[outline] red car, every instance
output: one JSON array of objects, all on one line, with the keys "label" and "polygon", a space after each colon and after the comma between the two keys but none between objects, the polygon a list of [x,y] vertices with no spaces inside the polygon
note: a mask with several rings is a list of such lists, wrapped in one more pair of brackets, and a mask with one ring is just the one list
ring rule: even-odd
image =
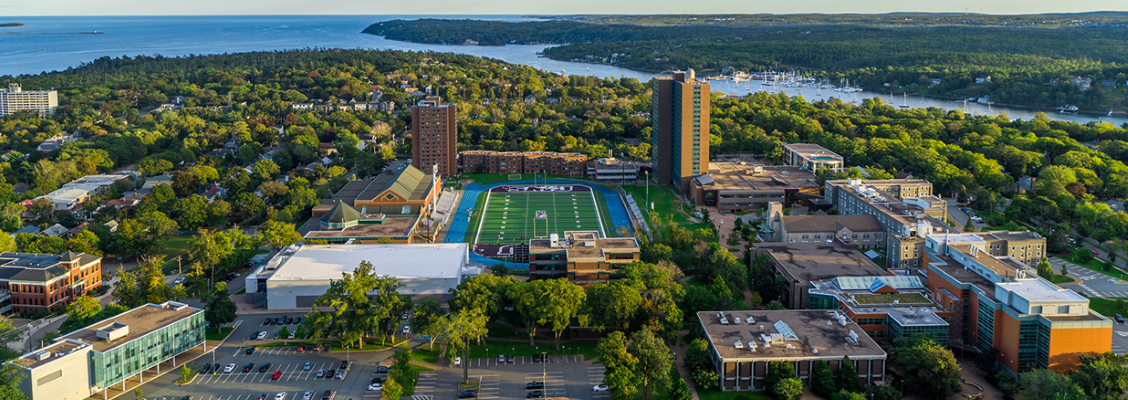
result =
[{"label": "red car", "polygon": [[1098,255],[1099,257],[1099,252],[1095,249],[1090,249],[1091,251],[1094,255]]},{"label": "red car", "polygon": [[277,380],[281,377],[282,373],[281,371],[278,371],[274,372],[271,378],[273,380]]}]

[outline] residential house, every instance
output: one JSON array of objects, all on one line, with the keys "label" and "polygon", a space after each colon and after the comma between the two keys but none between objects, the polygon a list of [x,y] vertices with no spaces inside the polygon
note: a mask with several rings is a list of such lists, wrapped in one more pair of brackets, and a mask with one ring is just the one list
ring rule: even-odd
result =
[{"label": "residential house", "polygon": [[991,78],[988,74],[987,76],[981,76],[976,78],[975,81],[976,84],[980,84],[991,83]]}]

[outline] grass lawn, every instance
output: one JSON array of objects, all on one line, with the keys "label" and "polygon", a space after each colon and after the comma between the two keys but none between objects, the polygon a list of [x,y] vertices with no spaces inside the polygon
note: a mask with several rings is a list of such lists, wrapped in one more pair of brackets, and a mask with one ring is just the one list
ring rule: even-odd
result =
[{"label": "grass lawn", "polygon": [[223,340],[230,335],[234,328],[232,327],[225,327],[221,329],[222,333],[217,333],[215,329],[210,328],[206,328],[205,333],[205,339],[209,341],[219,341]]},{"label": "grass lawn", "polygon": [[[649,206],[644,204],[647,198],[647,189],[646,185],[623,185],[622,188],[625,192],[631,195],[639,206],[648,222],[651,219],[650,214],[652,213],[661,218],[671,217],[674,222],[689,229],[698,229],[688,225],[700,225],[704,228],[704,224],[700,224],[692,223],[686,214],[678,211],[689,211],[684,203],[680,204],[676,203],[678,196],[674,192],[672,186],[668,185],[649,185],[649,199],[654,205],[654,211],[650,210]],[[689,207],[691,211],[693,207]]]},{"label": "grass lawn", "polygon": [[[530,356],[544,352],[548,355],[583,354],[585,360],[597,358],[596,343],[561,343],[561,351],[556,351],[552,343],[538,343],[534,346],[529,346],[527,341],[516,342],[492,340],[483,340],[483,346],[471,346],[469,358],[483,358],[496,357],[500,354],[512,354],[519,357],[524,356]],[[548,335],[552,335],[550,331],[546,331]]]},{"label": "grass lawn", "polygon": [[471,380],[465,383],[459,383],[459,389],[461,390],[478,389],[480,386],[480,381],[476,380]]},{"label": "grass lawn", "polygon": [[427,345],[412,350],[412,360],[418,361],[431,364],[435,364],[439,357],[440,343],[436,342],[433,350],[428,350]]},{"label": "grass lawn", "polygon": [[1054,274],[1056,275],[1052,275],[1051,279],[1054,284],[1069,283],[1076,281],[1072,278],[1067,276]]},{"label": "grass lawn", "polygon": [[1118,268],[1115,267],[1108,271],[1103,271],[1103,262],[1102,262],[1095,258],[1087,263],[1081,263],[1073,256],[1071,255],[1067,257],[1059,257],[1069,262],[1094,271],[1122,280],[1128,280],[1128,274]]},{"label": "grass lawn", "polygon": [[187,254],[190,244],[193,239],[193,236],[189,236],[170,236],[162,245],[163,254],[168,258],[172,258],[181,255]]},{"label": "grass lawn", "polygon": [[246,294],[246,290],[247,289],[243,288],[241,289],[235,293],[234,294],[238,295],[242,294]]},{"label": "grass lawn", "polygon": [[1091,309],[1107,317],[1112,318],[1115,314],[1128,315],[1128,301],[1123,298],[1110,299],[1094,297],[1090,297],[1089,300]]}]

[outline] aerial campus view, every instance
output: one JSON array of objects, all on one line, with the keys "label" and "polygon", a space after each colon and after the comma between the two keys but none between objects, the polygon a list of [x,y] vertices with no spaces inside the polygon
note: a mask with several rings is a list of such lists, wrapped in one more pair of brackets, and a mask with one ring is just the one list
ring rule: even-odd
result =
[{"label": "aerial campus view", "polygon": [[290,5],[283,16],[263,0],[176,2],[0,2],[0,247],[0,400],[673,399],[677,400],[1118,399],[1128,396],[1128,212],[1128,15],[1121,4],[1084,0],[1067,4],[990,0],[976,6],[803,0],[778,4],[751,4],[620,0],[592,3],[434,1],[409,5],[343,0]]}]

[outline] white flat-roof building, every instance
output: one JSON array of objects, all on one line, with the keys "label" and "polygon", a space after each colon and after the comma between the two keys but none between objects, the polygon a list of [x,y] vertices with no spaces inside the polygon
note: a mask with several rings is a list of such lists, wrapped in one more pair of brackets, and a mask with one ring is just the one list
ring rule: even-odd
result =
[{"label": "white flat-roof building", "polygon": [[19,83],[9,83],[8,89],[0,89],[0,116],[7,115],[21,111],[33,111],[39,113],[40,116],[44,116],[54,114],[55,110],[58,105],[57,94],[56,90],[42,91],[23,91]]},{"label": "white flat-roof building", "polygon": [[71,210],[94,195],[102,193],[117,181],[123,179],[127,179],[129,175],[89,175],[64,184],[61,188],[41,196],[40,198],[48,198],[54,203],[56,210]]},{"label": "white flat-roof building", "polygon": [[458,285],[464,276],[480,273],[480,268],[469,264],[467,243],[444,243],[440,244],[369,244],[305,245],[280,252],[245,278],[248,295],[265,296],[268,310],[309,309],[319,296],[325,293],[332,280],[341,279],[343,273],[352,273],[364,260],[372,263],[376,274],[395,277],[404,285],[398,292],[403,295],[443,297],[449,295],[448,290]]}]

